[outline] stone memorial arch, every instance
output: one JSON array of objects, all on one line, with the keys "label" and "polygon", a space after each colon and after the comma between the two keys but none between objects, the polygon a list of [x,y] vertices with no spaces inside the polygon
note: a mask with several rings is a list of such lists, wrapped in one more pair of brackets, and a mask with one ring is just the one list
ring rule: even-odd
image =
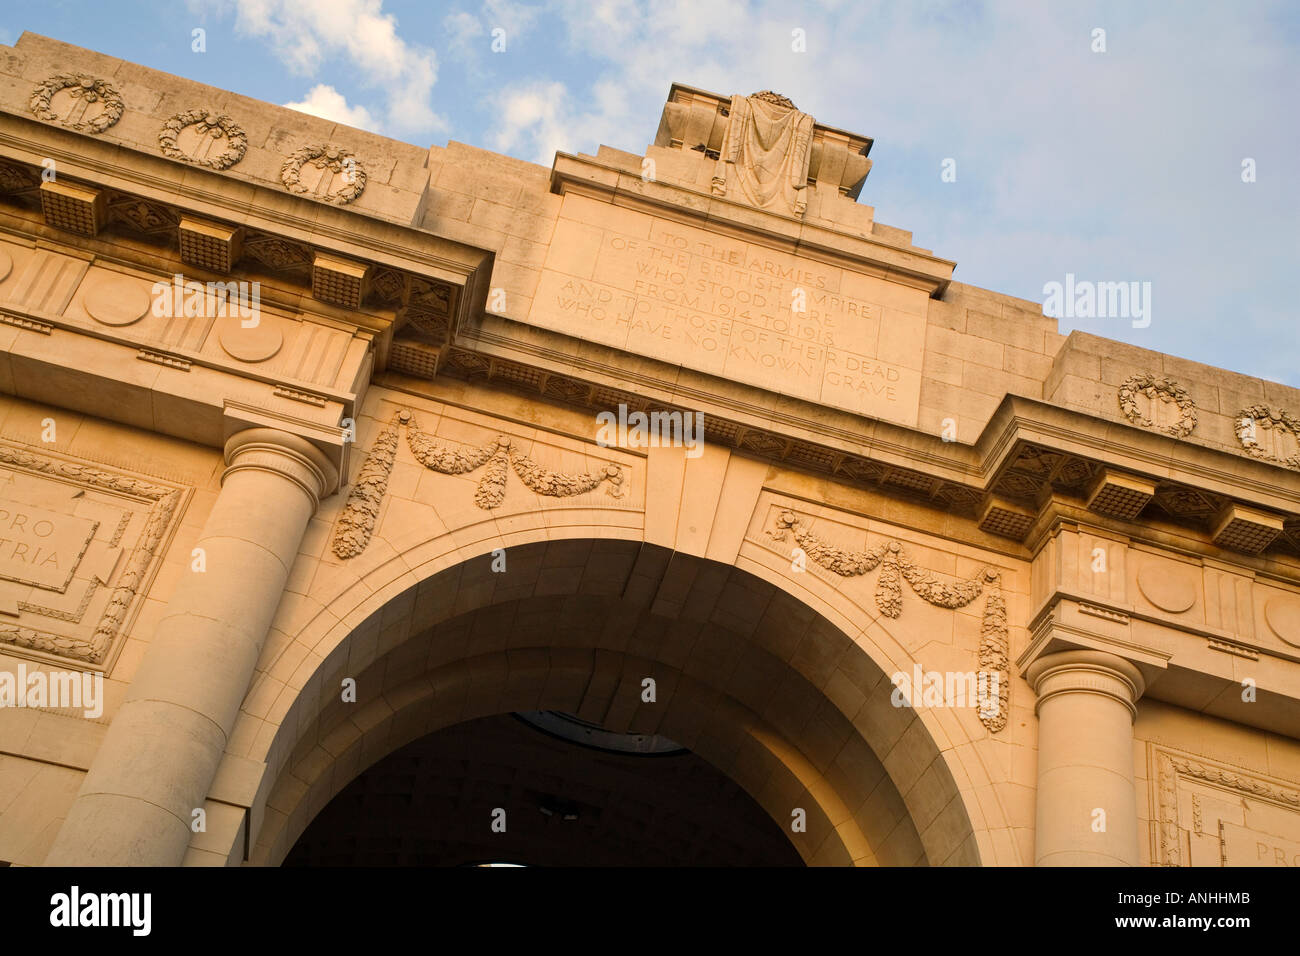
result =
[{"label": "stone memorial arch", "polygon": [[[498,719],[513,713],[604,742],[600,779],[626,781],[578,804],[535,753],[504,781],[438,780],[458,793],[419,822],[469,863],[494,842],[546,864],[542,844],[506,843],[514,819],[650,824],[614,799],[660,773],[702,781],[746,823],[694,816],[673,832],[689,857],[706,844],[774,840],[804,863],[835,865],[1300,865],[1300,431],[1297,390],[1078,332],[1063,337],[1039,305],[953,281],[954,267],[860,204],[872,140],[823,124],[774,91],[726,97],[675,84],[646,153],[558,154],[550,169],[456,143],[424,150],[27,34],[0,58],[0,490],[0,860],[18,865],[276,865],[301,859],[305,842],[381,768],[415,766],[409,747],[491,749],[500,741],[560,739]],[[405,834],[371,829],[353,842],[401,845]],[[672,752],[655,763],[633,753],[655,745]]]}]

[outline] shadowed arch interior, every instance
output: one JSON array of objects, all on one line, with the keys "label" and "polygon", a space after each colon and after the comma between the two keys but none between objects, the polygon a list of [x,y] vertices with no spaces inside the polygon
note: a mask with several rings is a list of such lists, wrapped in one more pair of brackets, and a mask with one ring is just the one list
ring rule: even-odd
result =
[{"label": "shadowed arch interior", "polygon": [[[891,705],[888,679],[867,653],[818,613],[780,589],[743,570],[635,542],[584,538],[511,547],[506,574],[493,573],[490,554],[464,561],[393,597],[334,647],[292,703],[270,755],[273,784],[251,860],[278,864],[316,814],[361,771],[419,737],[465,721],[520,710],[561,710],[619,732],[658,733],[677,741],[733,779],[786,830],[794,807],[806,810],[807,831],[789,834],[802,859],[813,864],[977,863],[978,852],[964,804],[944,760],[913,710]],[[346,676],[356,680],[357,702],[343,702],[337,690]],[[645,679],[655,681],[655,701],[642,700]]]}]

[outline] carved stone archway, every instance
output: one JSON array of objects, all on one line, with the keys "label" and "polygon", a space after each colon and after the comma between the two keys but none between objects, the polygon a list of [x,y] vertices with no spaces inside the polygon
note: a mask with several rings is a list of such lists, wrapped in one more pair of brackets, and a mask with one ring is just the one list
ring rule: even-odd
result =
[{"label": "carved stone archway", "polygon": [[[887,674],[858,643],[807,604],[756,574],[629,540],[580,538],[511,546],[509,575],[493,574],[490,548],[393,593],[390,587],[351,611],[337,604],[328,610],[358,624],[345,631],[336,625],[317,646],[333,644],[320,665],[294,696],[267,755],[270,797],[251,857],[255,863],[278,863],[316,813],[358,773],[403,744],[445,726],[505,711],[564,709],[617,730],[668,735],[731,776],[787,831],[795,808],[806,810],[808,830],[790,837],[807,862],[818,864],[977,864],[981,857],[968,806],[949,768],[957,755],[941,752],[925,722],[912,708],[893,706]],[[358,705],[343,703],[335,690],[347,676],[358,682]],[[646,677],[656,680],[658,702],[644,705],[639,697]],[[249,692],[254,701],[274,682],[268,673]],[[562,578],[577,582],[574,589],[558,586]]]}]

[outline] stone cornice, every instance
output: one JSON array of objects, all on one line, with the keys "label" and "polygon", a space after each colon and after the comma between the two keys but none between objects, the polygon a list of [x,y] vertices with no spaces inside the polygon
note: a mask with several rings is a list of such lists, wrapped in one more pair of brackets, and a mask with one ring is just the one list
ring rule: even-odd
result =
[{"label": "stone cornice", "polygon": [[[6,113],[0,113],[0,157],[25,165],[39,177],[43,160],[54,160],[60,180],[79,181],[95,187],[117,191],[174,209],[178,213],[257,231],[338,256],[405,273],[469,292],[456,296],[454,321],[461,325],[483,304],[492,258],[491,253],[405,225],[317,201],[140,151],[120,144],[81,135]],[[377,332],[387,328],[392,322],[380,320],[372,326]],[[364,313],[354,313],[354,320],[364,321]]]},{"label": "stone cornice", "polygon": [[[1086,499],[1090,484],[1105,469],[1152,478],[1157,498],[1173,520],[1187,525],[1192,549],[1222,553],[1211,539],[1215,517],[1233,501],[1289,515],[1288,535],[1300,534],[1300,476],[1251,458],[1099,419],[1081,412],[1014,395],[1006,396],[975,443],[944,442],[941,437],[734,383],[643,357],[632,359],[617,350],[490,316],[478,329],[458,331],[439,374],[497,382],[510,388],[529,390],[524,382],[535,382],[542,396],[597,411],[624,401],[634,407],[703,411],[706,417],[706,439],[796,467],[828,473],[853,485],[878,482],[884,490],[980,520],[980,508],[1005,499],[1024,514],[1012,539],[1032,545],[1051,515],[1045,501],[1054,493]],[[1185,498],[1204,503],[1204,513],[1176,509]],[[1055,462],[1051,469],[1035,471],[1044,461]],[[1137,529],[1132,519],[1122,527]]]}]

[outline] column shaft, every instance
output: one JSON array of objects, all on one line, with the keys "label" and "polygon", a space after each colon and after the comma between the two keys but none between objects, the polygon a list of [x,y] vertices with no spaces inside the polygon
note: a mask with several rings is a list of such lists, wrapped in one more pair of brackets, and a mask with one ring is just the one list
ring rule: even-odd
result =
[{"label": "column shaft", "polygon": [[1025,674],[1038,696],[1037,711],[1039,722],[1035,862],[1039,866],[1132,866],[1138,864],[1138,834],[1132,730],[1136,701],[1145,687],[1140,673],[1131,663],[1112,655],[1087,649],[1050,654],[1033,663]]},{"label": "column shaft", "polygon": [[183,571],[136,675],[47,858],[46,865],[179,865],[190,842],[193,810],[202,808],[236,719],[304,533],[321,494],[332,487],[335,476],[326,458],[307,442],[286,433],[260,428],[239,432],[227,444],[222,489],[195,546],[202,549],[203,570]]}]

